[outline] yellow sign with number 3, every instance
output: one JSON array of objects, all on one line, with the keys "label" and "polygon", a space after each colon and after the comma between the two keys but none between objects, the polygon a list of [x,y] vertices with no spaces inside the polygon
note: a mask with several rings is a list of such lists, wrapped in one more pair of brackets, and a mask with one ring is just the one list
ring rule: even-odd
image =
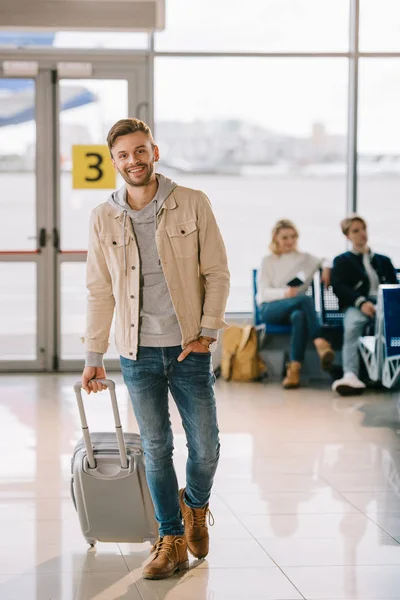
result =
[{"label": "yellow sign with number 3", "polygon": [[72,167],[73,189],[115,189],[116,185],[116,174],[112,163],[107,145],[72,145]]}]

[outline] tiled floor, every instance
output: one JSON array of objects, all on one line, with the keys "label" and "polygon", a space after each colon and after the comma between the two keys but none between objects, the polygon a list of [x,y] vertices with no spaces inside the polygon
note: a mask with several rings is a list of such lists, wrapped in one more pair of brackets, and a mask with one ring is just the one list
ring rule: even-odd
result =
[{"label": "tiled floor", "polygon": [[[156,583],[141,579],[141,566],[148,556],[149,544],[98,544],[96,549],[87,550],[69,494],[71,453],[81,431],[72,388],[76,375],[1,376],[0,381],[0,600],[285,600],[305,598],[315,600],[400,600],[400,394],[372,393],[353,399],[335,398],[327,388],[284,391],[276,384],[217,384],[222,453],[211,505],[216,523],[211,530],[211,551],[206,561],[192,561],[190,571]],[[93,431],[111,429],[111,411],[106,393],[87,399],[88,422]],[[180,483],[184,484],[185,440],[176,410],[172,406],[172,418],[176,439],[176,466]],[[123,424],[126,431],[138,431],[120,375],[115,374]]]}]

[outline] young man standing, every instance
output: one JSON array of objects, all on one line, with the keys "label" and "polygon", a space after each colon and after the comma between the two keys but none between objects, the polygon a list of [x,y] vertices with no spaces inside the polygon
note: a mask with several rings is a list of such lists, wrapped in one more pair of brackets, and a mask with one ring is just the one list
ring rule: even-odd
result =
[{"label": "young man standing", "polygon": [[[88,301],[86,339],[86,364],[82,377],[82,384],[87,393],[100,391],[104,386],[93,380],[106,377],[102,359],[107,349],[111,324],[115,308],[115,337],[123,375],[139,426],[146,458],[146,473],[159,527],[159,539],[152,549],[152,560],[144,567],[143,576],[149,579],[165,578],[188,565],[188,549],[197,559],[207,556],[209,543],[207,526],[208,504],[219,455],[219,441],[210,346],[217,338],[218,330],[225,328],[224,313],[229,290],[229,275],[225,247],[208,199],[202,192],[182,187],[154,171],[160,154],[148,125],[137,119],[123,119],[111,128],[107,140],[114,166],[126,184],[92,212],[87,263]],[[185,488],[179,491],[172,459],[173,439],[168,407],[168,390],[172,394],[181,416],[187,439],[188,451]]]},{"label": "young man standing", "polygon": [[334,259],[331,277],[332,287],[339,300],[340,310],[344,311],[344,322],[343,365],[344,376],[333,383],[332,389],[342,395],[362,394],[366,386],[359,378],[359,364],[358,339],[362,335],[367,324],[372,322],[375,316],[378,288],[380,284],[397,284],[396,272],[389,258],[372,252],[368,245],[367,225],[364,219],[357,215],[342,220],[341,227],[343,232],[353,245],[352,250],[340,255]]}]

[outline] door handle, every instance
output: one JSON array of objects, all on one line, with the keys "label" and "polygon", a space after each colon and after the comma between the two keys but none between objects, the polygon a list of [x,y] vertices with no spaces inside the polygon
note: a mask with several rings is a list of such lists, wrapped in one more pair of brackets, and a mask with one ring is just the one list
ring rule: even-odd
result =
[{"label": "door handle", "polygon": [[47,239],[47,233],[45,228],[41,228],[39,232],[39,249],[44,248],[46,247]]},{"label": "door handle", "polygon": [[53,228],[52,239],[53,237],[53,244],[54,248],[58,251],[60,250],[60,237],[57,228]]}]

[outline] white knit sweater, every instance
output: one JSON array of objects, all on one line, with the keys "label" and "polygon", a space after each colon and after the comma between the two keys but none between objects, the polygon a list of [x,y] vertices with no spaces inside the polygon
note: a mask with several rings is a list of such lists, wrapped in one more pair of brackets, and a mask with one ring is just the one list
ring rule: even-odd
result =
[{"label": "white knit sweater", "polygon": [[316,257],[308,253],[294,251],[280,255],[271,254],[264,257],[258,272],[257,295],[257,302],[259,305],[263,303],[283,299],[288,286],[288,282],[297,277],[305,282],[301,287],[301,292],[305,292],[310,284],[317,269],[331,266],[331,262],[325,259]]}]

